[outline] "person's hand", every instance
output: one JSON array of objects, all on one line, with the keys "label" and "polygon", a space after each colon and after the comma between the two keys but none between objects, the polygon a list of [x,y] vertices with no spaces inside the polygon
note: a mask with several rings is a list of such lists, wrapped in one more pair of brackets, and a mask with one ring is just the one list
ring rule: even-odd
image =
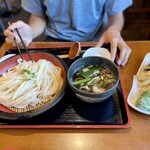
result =
[{"label": "person's hand", "polygon": [[18,21],[14,23],[12,23],[4,32],[5,37],[6,35],[5,41],[8,43],[10,43],[14,45],[14,37],[16,38],[17,42],[17,43],[21,45],[21,41],[16,32],[15,31],[16,27],[18,29],[24,41],[24,42],[26,45],[27,47],[32,41],[32,32],[30,26],[25,23],[22,21]]},{"label": "person's hand", "polygon": [[131,53],[131,49],[129,47],[122,38],[119,31],[114,28],[115,27],[110,27],[109,29],[108,27],[108,31],[107,29],[99,40],[96,46],[96,47],[100,47],[104,44],[110,43],[111,47],[110,46],[111,56],[111,60],[114,61],[116,56],[117,51],[117,47],[119,48],[120,52],[119,56],[117,60],[117,64],[120,65],[124,66],[126,64]]}]

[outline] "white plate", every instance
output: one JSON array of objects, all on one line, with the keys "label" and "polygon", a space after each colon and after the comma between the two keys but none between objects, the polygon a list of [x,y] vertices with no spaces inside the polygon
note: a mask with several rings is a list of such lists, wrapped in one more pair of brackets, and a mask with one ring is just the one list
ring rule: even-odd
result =
[{"label": "white plate", "polygon": [[0,59],[0,63],[5,60],[17,54],[9,54],[7,55],[6,55],[1,58]]},{"label": "white plate", "polygon": [[93,48],[89,48],[88,51],[87,49],[83,55],[83,57],[94,56],[104,57],[105,58],[110,59],[110,52],[105,48],[91,47]]},{"label": "white plate", "polygon": [[[137,87],[138,80],[137,80],[136,76],[133,76],[133,80],[132,87],[127,99],[128,105],[131,106],[131,107],[139,112],[143,113],[144,114],[150,115],[150,112],[146,111],[143,110],[138,108],[138,107],[135,106],[136,101],[140,94]],[[141,70],[150,63],[150,53],[147,53],[144,58],[139,69],[138,68],[137,76]]]}]

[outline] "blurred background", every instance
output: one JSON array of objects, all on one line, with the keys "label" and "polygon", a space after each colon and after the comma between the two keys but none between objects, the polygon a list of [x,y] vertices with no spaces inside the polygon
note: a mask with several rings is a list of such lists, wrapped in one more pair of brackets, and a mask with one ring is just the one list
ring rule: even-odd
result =
[{"label": "blurred background", "polygon": [[[124,27],[122,31],[122,36],[126,41],[139,40],[150,40],[150,0],[133,0],[133,5],[126,10],[125,10],[124,14],[125,18],[125,22]],[[30,14],[25,11],[21,8],[21,0],[0,0],[0,48],[4,41],[5,36],[4,38],[3,32],[8,25],[8,22],[14,22],[18,20],[22,20],[27,23],[30,17]],[[44,34],[34,40],[35,41],[41,41],[45,40],[46,36],[45,38]]]}]

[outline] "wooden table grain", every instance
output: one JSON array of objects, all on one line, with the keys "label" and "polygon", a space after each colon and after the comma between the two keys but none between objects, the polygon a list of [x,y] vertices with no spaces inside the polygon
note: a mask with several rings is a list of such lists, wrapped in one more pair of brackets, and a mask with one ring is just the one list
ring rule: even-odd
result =
[{"label": "wooden table grain", "polygon": [[[115,150],[146,150],[150,149],[150,116],[138,112],[130,108],[131,120],[132,122],[130,127],[125,129],[0,129],[0,149],[5,150]],[[137,72],[145,55],[150,51],[150,41],[127,41],[127,43],[132,50],[132,53],[126,66],[125,67],[121,67],[121,71],[125,90],[126,98],[131,90],[133,74],[134,76]],[[46,48],[50,46],[58,48],[61,44],[66,44],[66,47],[70,47],[72,44],[72,42],[68,43],[53,43],[33,42],[28,48],[41,48],[45,47]],[[4,43],[0,50],[0,59],[4,55],[3,51],[13,47],[8,44]],[[81,43],[81,46],[93,46],[96,44],[92,42],[85,43]]]}]

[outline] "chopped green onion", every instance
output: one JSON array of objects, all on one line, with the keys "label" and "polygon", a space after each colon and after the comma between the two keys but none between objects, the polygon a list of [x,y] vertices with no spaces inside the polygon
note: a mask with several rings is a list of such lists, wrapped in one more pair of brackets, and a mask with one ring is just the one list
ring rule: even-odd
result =
[{"label": "chopped green onion", "polygon": [[87,84],[88,85],[93,85],[99,82],[101,79],[100,77],[95,77],[91,79]]},{"label": "chopped green onion", "polygon": [[26,69],[22,70],[29,75],[31,74],[30,70]]},{"label": "chopped green onion", "polygon": [[91,78],[84,78],[86,79],[77,80],[73,82],[73,85],[77,85],[81,84],[86,83],[91,80],[89,79]]}]

